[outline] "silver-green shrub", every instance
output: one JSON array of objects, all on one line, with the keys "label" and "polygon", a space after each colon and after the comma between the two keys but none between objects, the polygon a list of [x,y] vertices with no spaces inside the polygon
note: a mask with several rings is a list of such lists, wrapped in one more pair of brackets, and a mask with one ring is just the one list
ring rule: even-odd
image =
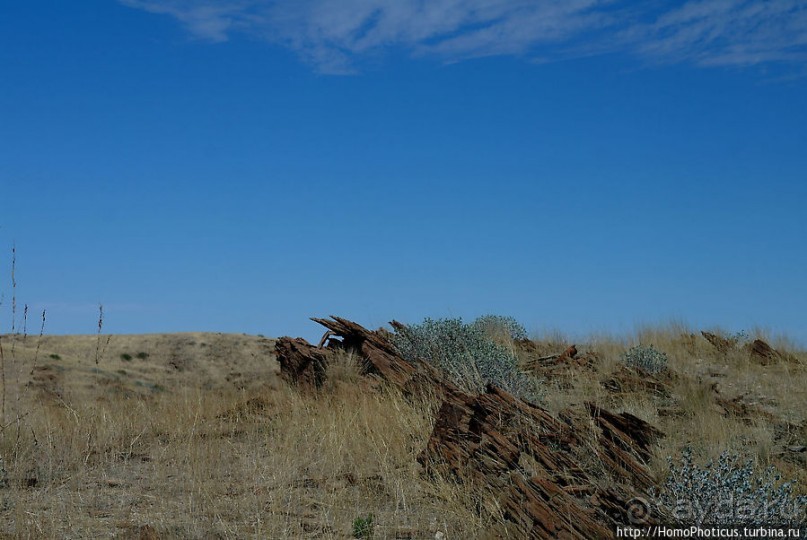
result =
[{"label": "silver-green shrub", "polygon": [[749,344],[754,340],[745,330],[741,330],[730,334],[725,337],[730,342],[732,346],[737,347],[741,347]]},{"label": "silver-green shrub", "polygon": [[669,458],[670,474],[658,494],[658,503],[669,511],[678,524],[691,525],[807,525],[807,496],[793,496],[794,482],[782,482],[777,470],[771,467],[760,473],[756,472],[751,459],[743,464],[738,455],[724,452],[716,462],[711,461],[701,468],[693,464],[691,450],[685,448],[679,465]]},{"label": "silver-green shrub", "polygon": [[403,357],[410,361],[425,361],[443,370],[451,381],[460,388],[470,393],[484,392],[488,382],[528,401],[536,402],[541,400],[541,392],[537,381],[521,371],[518,367],[516,357],[511,350],[496,343],[486,335],[481,325],[463,323],[460,318],[450,319],[434,319],[426,318],[422,323],[406,326],[397,330],[393,337],[393,342]]},{"label": "silver-green shrub", "polygon": [[520,341],[528,339],[527,330],[516,319],[510,316],[495,315],[489,314],[477,318],[471,325],[478,328],[483,331],[486,335],[490,336],[505,335],[511,339],[516,341]]},{"label": "silver-green shrub", "polygon": [[666,370],[668,365],[668,359],[665,353],[656,349],[652,345],[648,346],[640,345],[631,348],[623,354],[622,359],[628,366],[639,368],[649,373],[656,374],[660,373]]}]

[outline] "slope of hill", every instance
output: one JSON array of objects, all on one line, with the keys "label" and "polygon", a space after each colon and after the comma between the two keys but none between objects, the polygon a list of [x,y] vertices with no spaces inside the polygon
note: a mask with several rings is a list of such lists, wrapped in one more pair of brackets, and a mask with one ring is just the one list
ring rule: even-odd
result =
[{"label": "slope of hill", "polygon": [[[43,396],[78,399],[98,394],[99,387],[106,392],[142,396],[162,391],[170,391],[182,387],[253,389],[257,387],[274,384],[278,367],[273,355],[274,340],[251,335],[196,332],[192,333],[99,336],[91,335],[47,336],[3,336],[7,381],[18,383],[23,395],[31,393],[28,386]],[[14,385],[9,385],[8,400],[16,400]]]},{"label": "slope of hill", "polygon": [[[369,372],[370,358],[349,350],[321,349],[296,340],[213,333],[89,336],[1,336],[3,393],[0,429],[0,538],[344,538],[372,531],[375,538],[520,537],[525,525],[513,522],[514,508],[528,508],[499,490],[450,478],[431,465],[431,459],[456,460],[454,467],[489,472],[492,463],[506,467],[497,478],[524,479],[520,489],[529,495],[541,486],[553,493],[558,485],[534,480],[545,467],[523,455],[516,461],[496,458],[495,452],[523,439],[517,424],[498,426],[482,407],[494,403],[503,411],[519,407],[544,426],[565,433],[552,455],[567,465],[578,462],[582,471],[555,502],[589,520],[611,504],[617,513],[627,512],[616,488],[643,490],[646,483],[660,484],[669,472],[667,457],[678,458],[683,448],[692,448],[700,464],[726,450],[752,460],[758,470],[772,465],[796,483],[796,493],[807,494],[807,353],[785,344],[736,343],[676,328],[661,328],[621,339],[599,338],[575,346],[559,338],[513,342],[523,369],[533,374],[546,391],[540,408],[524,408],[505,396],[463,397],[453,407],[475,413],[454,418],[438,393],[407,394],[407,384],[381,384],[379,357],[374,373]],[[607,451],[619,451],[595,430],[624,420],[644,433],[654,433],[631,466],[644,480],[637,484],[614,475]],[[314,391],[289,383],[275,355],[283,346],[309,353],[293,366],[302,375],[324,360],[328,371]],[[622,355],[637,343],[653,344],[670,358],[667,370],[653,375],[625,364]],[[412,368],[389,364],[388,383]],[[544,516],[538,505],[525,515]],[[477,446],[477,439],[496,442]]]}]

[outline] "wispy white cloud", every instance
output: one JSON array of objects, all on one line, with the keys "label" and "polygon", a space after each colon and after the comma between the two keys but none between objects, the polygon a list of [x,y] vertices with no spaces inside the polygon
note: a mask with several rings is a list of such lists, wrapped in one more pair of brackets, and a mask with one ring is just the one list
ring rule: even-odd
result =
[{"label": "wispy white cloud", "polygon": [[128,6],[175,17],[197,38],[219,42],[238,32],[288,47],[323,73],[350,73],[359,59],[393,48],[403,49],[413,55],[433,56],[449,62],[491,55],[523,55],[548,60],[613,51],[633,53],[657,62],[689,62],[704,66],[744,66],[771,62],[803,64],[807,59],[807,4],[800,0],[696,0],[672,3],[650,2],[638,3],[615,0],[396,0],[118,0]]},{"label": "wispy white cloud", "polygon": [[638,25],[628,30],[637,51],[653,59],[679,62],[688,61],[704,66],[727,65],[743,66],[772,62],[803,63],[807,58],[807,5],[801,0],[775,0],[765,1],[733,0],[695,0],[659,15],[653,23]]},{"label": "wispy white cloud", "polygon": [[241,31],[248,31],[261,25],[261,21],[254,18],[252,14],[252,8],[260,5],[260,2],[254,2],[234,0],[215,1],[199,0],[118,0],[121,4],[153,13],[173,16],[183,24],[191,34],[200,39],[215,42],[222,42],[227,40],[232,32]]}]

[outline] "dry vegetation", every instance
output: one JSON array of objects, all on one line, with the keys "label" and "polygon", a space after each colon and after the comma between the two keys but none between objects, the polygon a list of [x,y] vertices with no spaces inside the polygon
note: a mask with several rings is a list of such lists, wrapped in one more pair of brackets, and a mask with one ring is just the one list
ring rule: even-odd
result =
[{"label": "dry vegetation", "polygon": [[[739,344],[726,351],[718,350],[699,334],[679,325],[660,328],[645,328],[625,338],[600,337],[578,346],[585,356],[587,351],[597,360],[588,372],[563,375],[551,382],[546,404],[554,411],[590,400],[613,410],[630,412],[658,427],[666,434],[658,449],[659,455],[677,455],[683,447],[689,446],[704,459],[715,458],[724,450],[755,458],[761,466],[774,464],[807,482],[803,458],[786,451],[787,447],[807,444],[807,355],[782,338],[772,339],[758,331],[753,337],[772,342],[789,359],[765,365],[753,360],[747,349]],[[666,386],[660,389],[628,387],[619,392],[602,383],[625,369],[620,356],[635,344],[653,344],[669,357],[669,370],[656,378]],[[563,349],[565,343],[551,345]],[[660,459],[656,466],[664,466]]]},{"label": "dry vegetation", "polygon": [[[443,529],[468,534],[485,526],[465,494],[449,483],[423,481],[415,458],[430,434],[436,403],[411,404],[393,392],[357,392],[355,361],[349,358],[334,368],[327,387],[317,395],[303,395],[278,382],[276,362],[269,352],[271,340],[248,336],[195,334],[191,335],[114,336],[96,368],[94,336],[43,337],[37,365],[30,375],[38,339],[18,337],[13,358],[9,354],[16,337],[3,335],[9,383],[6,427],[1,434],[6,486],[0,490],[3,535],[28,538],[94,537],[169,538],[244,538],[349,537],[356,517],[373,515],[377,537],[406,533],[417,538]],[[149,351],[146,358],[136,358],[137,351]],[[186,367],[176,368],[176,358],[182,358]]]},{"label": "dry vegetation", "polygon": [[[0,493],[0,536],[18,538],[245,538],[352,537],[355,519],[373,515],[375,538],[434,538],[439,531],[449,538],[477,538],[481,531],[498,531],[495,498],[449,481],[426,477],[416,459],[429,439],[439,402],[407,399],[391,389],[374,390],[361,383],[356,359],[345,353],[329,370],[327,385],[315,393],[300,392],[279,380],[272,340],[254,336],[201,334],[94,337],[0,335],[5,360],[5,417],[0,442],[3,465]],[[765,365],[753,361],[741,346],[720,352],[700,335],[680,326],[643,330],[623,339],[600,337],[576,346],[588,363],[535,368],[534,358],[563,351],[569,344],[560,335],[516,346],[524,365],[531,365],[546,387],[545,405],[552,413],[580,409],[590,400],[617,412],[631,412],[665,432],[650,468],[660,482],[666,473],[666,459],[689,445],[702,460],[728,449],[755,459],[761,468],[772,463],[806,490],[805,453],[798,448],[807,444],[807,355],[785,342],[771,341],[788,359]],[[620,357],[633,343],[653,344],[669,356],[670,371],[657,377],[660,387],[630,386]]]}]

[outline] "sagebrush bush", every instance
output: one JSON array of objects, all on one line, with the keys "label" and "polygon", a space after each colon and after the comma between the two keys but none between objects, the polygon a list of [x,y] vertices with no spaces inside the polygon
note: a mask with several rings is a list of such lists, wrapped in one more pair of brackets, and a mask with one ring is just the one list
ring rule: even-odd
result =
[{"label": "sagebrush bush", "polygon": [[528,339],[527,332],[523,325],[514,318],[510,316],[495,315],[489,314],[477,318],[472,325],[483,331],[487,336],[499,336],[504,335],[515,341],[519,341]]},{"label": "sagebrush bush", "polygon": [[745,346],[751,343],[753,339],[745,330],[741,330],[730,334],[725,338],[735,347],[740,347]]},{"label": "sagebrush bush", "polygon": [[410,325],[397,330],[393,337],[393,342],[404,358],[411,361],[423,360],[443,370],[452,382],[462,389],[470,393],[482,393],[489,382],[515,395],[534,402],[541,400],[541,392],[537,381],[519,370],[516,357],[510,349],[496,343],[486,335],[481,325],[463,323],[461,319],[433,319],[427,318],[420,324]]},{"label": "sagebrush bush", "polygon": [[660,373],[666,370],[668,365],[668,359],[665,353],[656,349],[652,345],[648,346],[640,345],[631,348],[623,354],[622,359],[628,366],[639,368],[649,373],[656,374]]},{"label": "sagebrush bush", "polygon": [[807,496],[793,496],[794,482],[781,482],[781,478],[775,468],[771,467],[760,473],[756,472],[752,459],[743,463],[738,455],[724,452],[716,462],[710,461],[701,468],[693,463],[691,450],[685,448],[679,465],[669,458],[670,474],[658,494],[658,502],[668,509],[678,524],[693,525],[807,525],[805,511]]}]

